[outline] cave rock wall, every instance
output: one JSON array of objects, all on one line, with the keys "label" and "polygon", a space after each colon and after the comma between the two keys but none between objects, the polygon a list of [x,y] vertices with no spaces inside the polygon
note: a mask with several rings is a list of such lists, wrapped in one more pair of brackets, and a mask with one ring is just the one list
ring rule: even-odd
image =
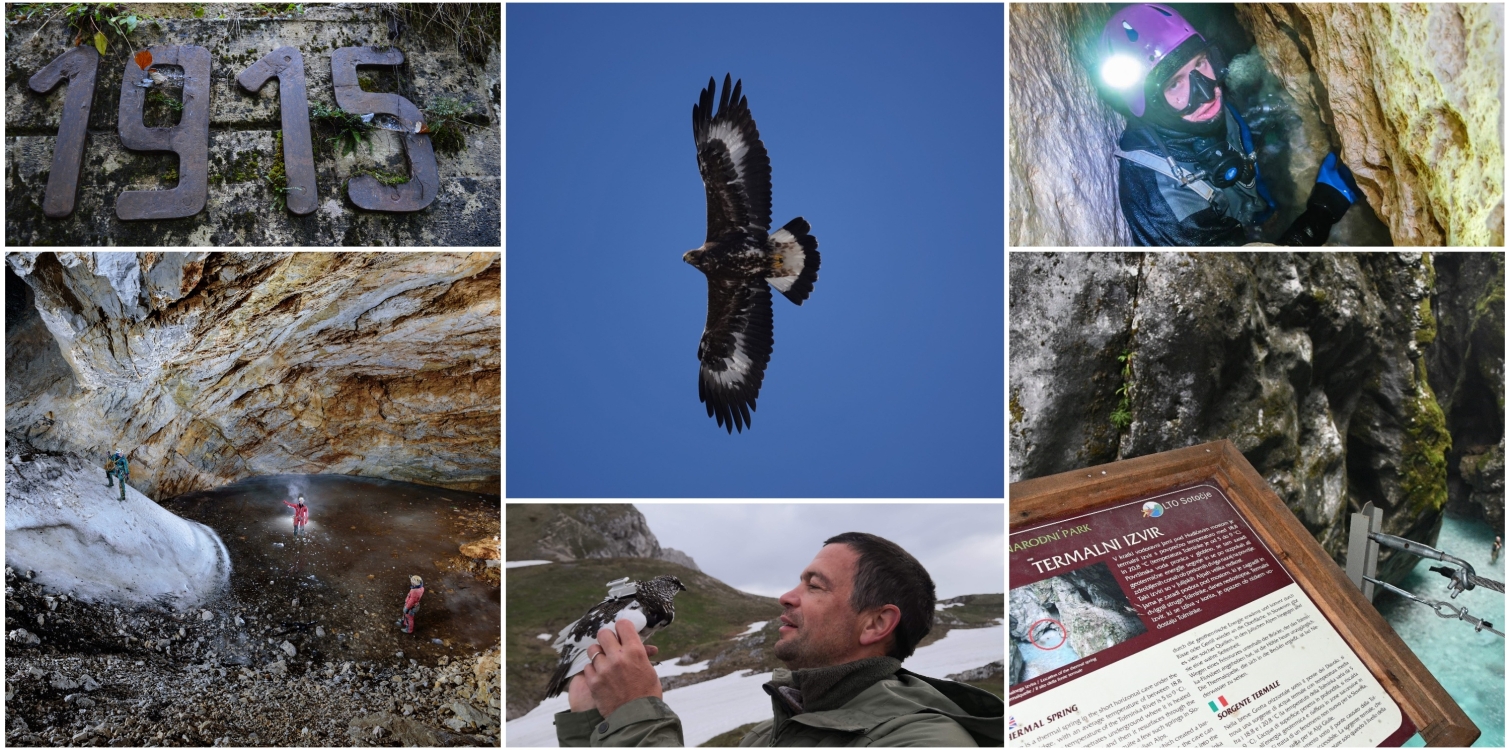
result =
[{"label": "cave rock wall", "polygon": [[[125,149],[118,134],[118,109],[127,48],[115,38],[99,64],[74,212],[63,220],[44,217],[42,207],[68,83],[42,95],[29,90],[28,79],[68,48],[74,34],[62,20],[7,23],[5,114],[6,245],[37,246],[498,246],[500,241],[501,93],[499,51],[479,66],[457,53],[451,42],[409,31],[391,43],[389,22],[376,4],[305,5],[303,15],[261,19],[192,18],[143,20],[129,38],[137,50],[154,45],[199,45],[212,53],[207,206],[192,217],[158,221],[120,221],[115,200],[126,190],[167,190],[176,186],[181,165],[176,154]],[[434,202],[419,212],[391,213],[358,209],[346,195],[345,180],[365,169],[400,175],[411,174],[399,133],[376,129],[353,153],[343,154],[313,130],[319,208],[303,217],[281,208],[264,178],[281,157],[276,136],[282,129],[279,79],[269,80],[256,94],[242,91],[236,76],[265,55],[282,46],[298,47],[304,59],[308,102],[335,106],[330,54],[337,47],[398,45],[407,58],[401,66],[361,66],[358,75],[367,89],[402,93],[421,109],[442,95],[458,100],[465,111],[467,147],[454,154],[435,152],[441,186]]]},{"label": "cave rock wall", "polygon": [[[1340,560],[1346,548],[1347,514],[1369,501],[1385,510],[1385,532],[1433,541],[1447,497],[1447,466],[1452,437],[1429,372],[1434,347],[1453,348],[1460,368],[1478,369],[1494,352],[1466,350],[1473,337],[1459,332],[1441,343],[1431,297],[1439,286],[1430,254],[1150,253],[1013,253],[1009,262],[1009,333],[1010,481],[1229,438],[1329,552]],[[1456,385],[1452,403],[1479,403],[1496,395],[1472,392],[1473,382],[1446,372]],[[1399,575],[1414,559],[1385,556],[1384,575]],[[1503,305],[1502,287],[1473,296],[1478,306]],[[1502,346],[1497,360],[1481,367],[1502,369]]]},{"label": "cave rock wall", "polygon": [[500,256],[496,253],[64,253],[7,254],[6,435],[42,451],[75,453],[99,464],[116,447],[131,458],[131,485],[154,499],[207,488],[248,476],[287,473],[354,474],[479,492],[500,493]]},{"label": "cave rock wall", "polygon": [[1238,18],[1254,36],[1259,51],[1290,94],[1328,132],[1378,215],[1388,224],[1395,245],[1503,245],[1503,4],[1296,3],[1237,4]]},{"label": "cave rock wall", "polygon": [[1095,88],[1083,72],[1084,61],[1094,56],[1093,45],[1112,10],[1104,3],[1070,4],[1011,3],[1010,12],[1010,52],[1011,132],[1009,166],[1011,194],[1009,231],[1011,245],[1080,246],[1130,245],[1131,237],[1117,200],[1117,171],[1112,151],[1123,128],[1122,118],[1100,99]]}]

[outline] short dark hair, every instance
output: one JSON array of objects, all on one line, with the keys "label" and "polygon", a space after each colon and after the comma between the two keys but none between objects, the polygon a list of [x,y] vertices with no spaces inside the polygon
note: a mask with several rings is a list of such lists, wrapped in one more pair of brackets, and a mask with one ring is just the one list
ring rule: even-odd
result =
[{"label": "short dark hair", "polygon": [[861,532],[847,532],[827,539],[823,544],[842,543],[851,547],[859,555],[850,602],[853,611],[860,612],[890,604],[898,606],[900,617],[888,655],[902,661],[913,654],[916,646],[930,631],[933,625],[936,600],[934,583],[926,570],[916,559],[897,544],[881,537]]}]

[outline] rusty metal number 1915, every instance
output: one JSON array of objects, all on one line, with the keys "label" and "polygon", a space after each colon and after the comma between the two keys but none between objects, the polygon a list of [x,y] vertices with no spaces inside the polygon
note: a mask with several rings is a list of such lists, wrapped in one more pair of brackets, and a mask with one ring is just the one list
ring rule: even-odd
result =
[{"label": "rusty metal number 1915", "polygon": [[[199,213],[207,203],[211,56],[203,46],[151,46],[143,64],[181,66],[184,71],[183,109],[179,125],[163,128],[145,126],[143,112],[150,81],[135,59],[127,59],[122,83],[117,126],[123,147],[134,150],[175,152],[180,158],[178,186],[170,190],[121,192],[115,207],[121,220],[156,220],[188,217]],[[349,180],[348,195],[362,209],[391,212],[418,212],[433,202],[439,191],[438,168],[428,135],[414,131],[422,122],[422,112],[403,95],[363,92],[356,75],[356,65],[400,65],[405,57],[397,48],[349,47],[331,51],[332,75],[337,105],[349,111],[393,115],[404,127],[403,139],[412,179],[396,186],[386,186],[365,175]],[[43,214],[53,219],[69,216],[75,206],[99,56],[90,45],[79,45],[60,55],[30,78],[29,87],[40,94],[50,91],[65,78],[69,80],[43,204]],[[244,90],[255,95],[270,78],[278,77],[288,210],[299,215],[311,214],[319,204],[308,110],[307,86],[302,55],[295,47],[285,46],[268,53],[240,74],[237,81]]]}]

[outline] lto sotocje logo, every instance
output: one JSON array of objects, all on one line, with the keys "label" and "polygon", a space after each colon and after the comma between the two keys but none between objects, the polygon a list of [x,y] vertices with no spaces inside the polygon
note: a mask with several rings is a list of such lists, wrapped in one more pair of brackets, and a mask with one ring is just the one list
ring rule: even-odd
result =
[{"label": "lto sotocje logo", "polygon": [[1144,504],[1142,508],[1142,515],[1146,518],[1157,518],[1163,515],[1164,511],[1164,507],[1159,503],[1150,501]]}]

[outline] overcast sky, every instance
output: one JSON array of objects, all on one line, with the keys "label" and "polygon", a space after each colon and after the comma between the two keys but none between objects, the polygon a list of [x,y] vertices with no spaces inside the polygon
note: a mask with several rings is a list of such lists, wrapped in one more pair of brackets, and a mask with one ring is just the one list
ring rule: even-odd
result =
[{"label": "overcast sky", "polygon": [[933,577],[939,600],[966,594],[1004,593],[1004,506],[1000,504],[670,504],[636,503],[662,547],[671,547],[691,555],[702,570],[736,589],[776,598],[796,585],[798,576],[829,537],[848,531],[872,533],[897,543],[919,560]]}]

